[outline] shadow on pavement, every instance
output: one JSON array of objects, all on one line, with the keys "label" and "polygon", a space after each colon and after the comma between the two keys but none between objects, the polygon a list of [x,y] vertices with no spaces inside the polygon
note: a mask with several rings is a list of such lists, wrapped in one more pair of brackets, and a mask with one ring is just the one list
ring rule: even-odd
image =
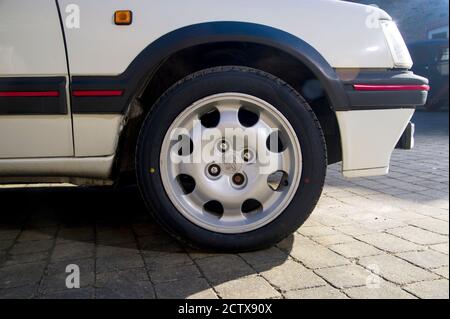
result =
[{"label": "shadow on pavement", "polygon": [[[182,245],[171,237],[151,219],[136,188],[130,188],[120,191],[109,188],[56,187],[54,188],[20,188],[0,190],[0,200],[2,204],[2,211],[0,215],[0,238],[3,230],[17,231],[17,235],[4,256],[0,255],[0,299],[4,288],[33,284],[22,280],[20,272],[22,268],[15,261],[28,258],[27,262],[36,263],[47,262],[47,269],[36,289],[38,297],[71,297],[70,292],[81,294],[64,288],[65,266],[71,263],[79,264],[85,280],[81,290],[94,289],[96,298],[183,298],[199,295],[201,298],[213,286],[256,274],[282,264],[286,261],[294,238],[289,238],[283,241],[283,251],[277,248],[246,254],[246,258],[231,254],[225,255],[204,251],[199,251]],[[5,268],[17,273],[12,282],[3,281]],[[45,253],[43,260],[32,260],[37,253]],[[39,246],[52,241],[49,252]],[[56,273],[55,278],[46,278],[48,271]],[[54,291],[60,291],[63,295],[55,295]]]}]

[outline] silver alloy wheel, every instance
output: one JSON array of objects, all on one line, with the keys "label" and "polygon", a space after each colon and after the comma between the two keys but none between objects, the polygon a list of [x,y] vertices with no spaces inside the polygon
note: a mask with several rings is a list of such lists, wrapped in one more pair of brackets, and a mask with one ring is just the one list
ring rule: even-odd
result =
[{"label": "silver alloy wheel", "polygon": [[[183,111],[171,125],[163,141],[160,157],[160,169],[163,185],[171,201],[181,214],[193,223],[208,230],[220,233],[244,233],[263,227],[279,216],[290,203],[298,188],[302,172],[302,156],[300,144],[294,130],[286,118],[272,105],[256,97],[239,93],[224,93],[207,97],[196,102]],[[234,129],[231,135],[229,129]]]}]

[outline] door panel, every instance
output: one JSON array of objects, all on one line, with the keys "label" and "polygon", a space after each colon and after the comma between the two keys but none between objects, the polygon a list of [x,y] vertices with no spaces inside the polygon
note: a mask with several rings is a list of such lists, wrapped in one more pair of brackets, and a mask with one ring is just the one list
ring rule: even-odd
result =
[{"label": "door panel", "polygon": [[64,42],[56,1],[50,0],[0,0],[0,158],[62,157],[74,155],[73,147],[72,124],[68,99],[68,72]]},{"label": "door panel", "polygon": [[72,131],[70,125],[67,125],[67,121],[66,116],[51,115],[49,116],[35,116],[29,115],[21,116],[14,115],[10,116],[0,116],[0,158],[23,158],[71,156],[73,153],[72,138]]}]

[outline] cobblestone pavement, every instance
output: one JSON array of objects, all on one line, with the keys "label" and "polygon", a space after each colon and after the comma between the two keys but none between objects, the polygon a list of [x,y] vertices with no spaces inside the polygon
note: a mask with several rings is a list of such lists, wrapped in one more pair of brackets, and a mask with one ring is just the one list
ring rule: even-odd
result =
[{"label": "cobblestone pavement", "polygon": [[[0,221],[0,298],[382,298],[449,298],[449,156],[448,113],[417,113],[416,117],[417,129],[417,148],[412,151],[394,151],[391,174],[386,177],[366,178],[347,180],[340,176],[338,164],[330,167],[323,197],[309,221],[292,236],[270,249],[252,253],[225,255],[196,251],[181,246],[169,237],[147,217],[136,190],[117,192],[106,189],[71,188],[67,187],[9,189],[4,187],[0,191],[1,208]],[[81,289],[67,289],[65,285],[67,264],[78,264],[81,270]]]}]

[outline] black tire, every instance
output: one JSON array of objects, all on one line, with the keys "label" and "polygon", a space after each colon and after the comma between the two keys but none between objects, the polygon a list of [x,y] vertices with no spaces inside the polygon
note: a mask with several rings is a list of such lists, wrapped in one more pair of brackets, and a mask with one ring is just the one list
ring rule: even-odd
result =
[{"label": "black tire", "polygon": [[[144,121],[137,144],[136,168],[139,187],[143,197],[153,216],[167,231],[178,239],[197,247],[227,252],[250,251],[269,247],[287,237],[302,225],[312,212],[321,194],[326,173],[326,145],[320,125],[309,105],[294,89],[281,80],[267,73],[245,67],[230,66],[226,67],[217,67],[201,71],[184,78],[169,89],[154,105]],[[286,209],[272,222],[260,228],[247,233],[233,234],[216,233],[202,228],[189,221],[175,208],[164,189],[159,169],[160,153],[163,140],[171,124],[182,111],[195,102],[207,96],[228,92],[233,92],[253,95],[275,106],[289,121],[299,139],[302,151],[303,169],[299,187],[293,199]]]}]

